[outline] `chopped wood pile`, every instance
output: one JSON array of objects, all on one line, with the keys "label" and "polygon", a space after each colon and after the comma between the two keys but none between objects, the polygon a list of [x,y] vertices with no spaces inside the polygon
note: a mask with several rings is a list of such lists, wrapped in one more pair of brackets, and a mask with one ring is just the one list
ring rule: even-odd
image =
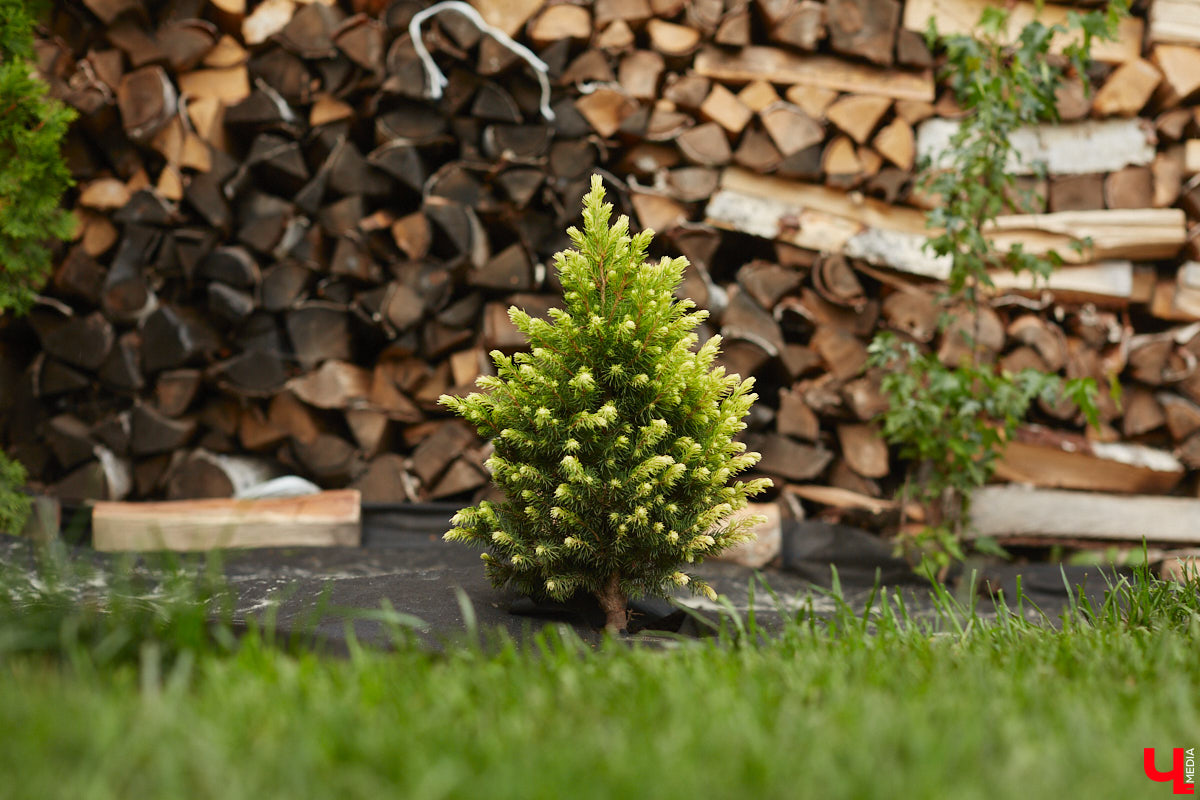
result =
[{"label": "chopped wood pile", "polygon": [[[928,199],[911,186],[918,156],[937,152],[960,112],[935,76],[921,33],[931,13],[944,31],[969,29],[983,0],[594,0],[474,0],[484,19],[531,50],[548,70],[551,114],[543,114],[539,76],[529,61],[452,10],[419,21],[419,36],[447,80],[438,100],[409,30],[422,0],[163,0],[61,0],[38,46],[39,65],[56,95],[80,111],[65,150],[78,186],[69,199],[81,222],[76,240],[61,249],[51,284],[28,320],[0,322],[0,443],[58,496],[96,499],[221,497],[281,472],[301,474],[328,488],[355,487],[367,501],[461,500],[486,489],[488,445],[436,405],[441,393],[469,391],[493,348],[511,352],[523,343],[505,312],[511,303],[540,316],[559,301],[551,256],[565,246],[590,174],[600,170],[621,210],[658,233],[658,254],[685,254],[693,265],[682,291],[713,313],[705,335],[722,332],[727,369],[758,376],[760,397],[746,439],[764,455],[760,467],[812,508],[888,510],[901,469],[871,423],[883,406],[877,373],[863,371],[868,340],[885,327],[956,360],[961,337],[937,334],[938,282],[947,267],[921,250]],[[1102,430],[1086,431],[1073,405],[1043,403],[1002,466],[1003,477],[1056,487],[1194,495],[1200,462],[1200,18],[1196,0],[1150,0],[1148,15],[1126,20],[1120,41],[1098,47],[1091,97],[1074,81],[1059,94],[1062,127],[1028,131],[1018,146],[1048,166],[1049,178],[1021,178],[1046,198],[1040,212],[1002,218],[991,235],[1069,260],[1045,288],[997,274],[998,293],[969,325],[998,362],[1121,383],[1121,402],[1101,392]],[[1013,19],[1020,25],[1034,5],[1017,0]]]}]

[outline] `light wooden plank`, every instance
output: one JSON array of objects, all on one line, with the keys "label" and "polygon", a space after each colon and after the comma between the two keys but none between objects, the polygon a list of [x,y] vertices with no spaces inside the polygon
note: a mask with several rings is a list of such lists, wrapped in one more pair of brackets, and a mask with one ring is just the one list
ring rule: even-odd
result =
[{"label": "light wooden plank", "polygon": [[[818,185],[758,175],[737,167],[723,171],[720,188],[706,207],[706,219],[711,225],[826,252],[839,252],[881,266],[942,280],[949,276],[949,261],[933,257],[922,247],[930,233],[922,212]],[[1174,256],[1186,242],[1186,217],[1180,209],[1135,209],[1052,213],[1000,217],[992,228],[991,238],[1004,250],[1019,243],[1028,251],[1043,254],[1055,249],[1066,262],[1081,265],[1108,259],[1150,260]],[[1091,246],[1077,252],[1071,244],[1091,236]]]},{"label": "light wooden plank", "polygon": [[[1172,258],[1187,242],[1186,216],[1181,209],[1109,209],[1086,211],[1068,211],[1044,214],[1000,216],[991,228],[990,238],[1003,250],[1019,243],[1027,250],[1042,254],[1055,249],[1065,262],[1078,264],[1107,259],[1153,260]],[[1090,239],[1090,245],[1079,251],[1073,249],[1071,244]]]},{"label": "light wooden plank", "polygon": [[214,499],[138,503],[102,502],[95,504],[92,517],[93,546],[100,551],[202,551],[223,548],[248,548],[314,546],[358,546],[361,540],[361,512],[360,493],[356,490],[337,490],[297,497],[250,500]]},{"label": "light wooden plank", "polygon": [[1200,45],[1200,0],[1152,0],[1148,18],[1148,41],[1155,43],[1166,43]]},{"label": "light wooden plank", "polygon": [[696,55],[693,67],[698,74],[723,82],[744,83],[761,80],[777,84],[797,84],[850,93],[879,95],[896,99],[933,102],[936,93],[932,72],[881,68],[824,55],[805,55],[777,48],[762,46],[748,46],[732,53],[708,46]]},{"label": "light wooden plank", "polygon": [[1191,139],[1185,142],[1185,154],[1184,158],[1185,166],[1185,173],[1192,174],[1200,173],[1200,139]]},{"label": "light wooden plank", "polygon": [[1125,306],[1131,299],[1134,287],[1133,264],[1127,260],[1111,260],[1094,264],[1062,267],[1054,271],[1047,281],[1028,274],[1014,274],[1010,271],[995,271],[988,273],[998,291],[1012,291],[1036,295],[1049,290],[1060,302],[1091,302],[1108,306]]},{"label": "light wooden plank", "polygon": [[[904,11],[903,24],[906,28],[923,34],[927,28],[929,17],[935,17],[939,34],[970,34],[975,31],[984,8],[996,4],[989,0],[907,0]],[[1145,24],[1139,17],[1128,16],[1119,23],[1117,38],[1112,42],[1093,40],[1092,58],[1109,63],[1119,63],[1139,57]],[[1004,5],[1009,8],[1008,34],[1009,41],[1015,41],[1021,29],[1029,22],[1036,18],[1049,25],[1066,23],[1068,14],[1079,9],[1047,3],[1042,4],[1040,15],[1036,3],[1018,0]],[[1075,34],[1055,37],[1054,48],[1057,52],[1079,36]]]},{"label": "light wooden plank", "polygon": [[1130,495],[1119,496],[1092,492],[1076,492],[1015,486],[988,486],[977,490],[973,496],[967,538],[990,537],[1001,539],[1015,537],[1090,539],[1140,542],[1144,537],[1148,542],[1179,544],[1200,544],[1200,499]]},{"label": "light wooden plank", "polygon": [[[1030,175],[1035,173],[1036,165],[1043,164],[1050,175],[1090,174],[1116,171],[1131,165],[1138,166],[1152,164],[1156,154],[1154,141],[1148,136],[1141,120],[1134,118],[1034,126],[1018,129],[1009,137],[1015,153],[1006,166],[1013,174]],[[947,152],[950,138],[959,128],[959,123],[953,120],[934,118],[922,122],[917,129],[917,157],[929,157],[935,164]]]},{"label": "light wooden plank", "polygon": [[1138,445],[1089,443],[1077,436],[1078,441],[1067,440],[1057,444],[1028,441],[1009,441],[997,463],[996,476],[1000,480],[1037,485],[1044,487],[1127,493],[1165,493],[1174,488],[1184,477],[1185,467],[1169,453]]}]

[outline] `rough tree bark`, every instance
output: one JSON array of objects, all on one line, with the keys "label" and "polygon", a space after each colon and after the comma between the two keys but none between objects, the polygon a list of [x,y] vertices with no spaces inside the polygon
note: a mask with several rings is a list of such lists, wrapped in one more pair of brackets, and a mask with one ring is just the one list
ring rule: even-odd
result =
[{"label": "rough tree bark", "polygon": [[626,594],[620,587],[619,577],[615,572],[603,589],[595,594],[606,615],[606,623],[605,630],[610,633],[617,634],[627,631],[628,617],[627,605],[628,599]]}]

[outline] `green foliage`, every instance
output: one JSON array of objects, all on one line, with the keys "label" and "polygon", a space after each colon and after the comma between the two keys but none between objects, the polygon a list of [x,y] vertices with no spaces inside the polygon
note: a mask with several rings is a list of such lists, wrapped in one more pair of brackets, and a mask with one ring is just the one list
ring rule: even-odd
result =
[{"label": "green foliage", "polygon": [[[838,594],[808,603],[768,635],[750,619],[732,621],[737,637],[670,642],[669,648],[617,644],[592,648],[553,625],[523,642],[432,651],[402,646],[385,652],[351,644],[345,656],[291,655],[247,635],[230,652],[202,647],[158,666],[151,656],[90,668],[82,656],[67,668],[49,668],[42,656],[0,654],[0,775],[11,776],[4,797],[61,799],[329,797],[485,798],[489,800],[728,797],[849,799],[888,796],[971,800],[1170,797],[1169,788],[1148,782],[1141,769],[1142,747],[1192,746],[1200,726],[1200,586],[1120,581],[1108,601],[1091,607],[1083,600],[1056,626],[1042,621],[1027,601],[1009,597],[1011,611],[977,614],[942,596],[919,613],[907,614],[900,594],[883,592],[866,612],[849,609]],[[2,619],[19,629],[23,615]]]},{"label": "green foliage", "polygon": [[236,643],[231,622],[234,596],[215,558],[202,565],[193,559],[185,561],[172,554],[136,565],[130,560],[101,568],[70,556],[61,542],[42,544],[27,559],[20,552],[15,563],[0,564],[0,662],[19,656],[37,656],[91,671],[132,664],[159,669],[204,654],[231,653]]},{"label": "green foliage", "polygon": [[[926,36],[932,50],[941,47],[947,60],[942,73],[966,114],[942,154],[921,164],[920,188],[941,201],[926,219],[935,232],[926,243],[927,249],[951,263],[943,306],[970,319],[992,283],[988,270],[1005,269],[1046,279],[1063,260],[1056,252],[1043,257],[1025,251],[1019,244],[1003,251],[986,236],[986,227],[1005,211],[1028,211],[1030,198],[1017,189],[1014,166],[1020,164],[1020,154],[1011,144],[1012,133],[1022,126],[1057,120],[1055,94],[1069,66],[1083,79],[1093,37],[1111,38],[1127,4],[1115,0],[1106,12],[1070,13],[1068,25],[1047,26],[1035,20],[1025,25],[1013,42],[1008,39],[1008,12],[998,7],[985,8],[975,34],[940,37],[932,17]],[[868,366],[889,370],[881,386],[890,403],[882,418],[884,436],[913,464],[903,493],[928,505],[930,525],[913,541],[924,572],[939,572],[961,554],[957,538],[973,490],[991,478],[999,454],[1038,396],[1052,401],[1065,395],[1075,402],[1091,424],[1096,424],[1094,380],[1063,380],[1030,370],[1014,375],[983,359],[968,333],[965,337],[971,355],[960,364],[943,364],[938,357],[883,332],[871,343]],[[1051,41],[1077,30],[1061,57],[1051,55]],[[940,324],[943,335],[964,335],[948,331],[951,314],[944,314]]]},{"label": "green foliage", "polygon": [[992,287],[988,269],[1005,268],[1046,278],[1062,261],[1054,252],[1044,258],[1027,253],[1018,245],[1007,251],[998,250],[984,235],[985,225],[1007,210],[1026,211],[1029,198],[1017,190],[1014,166],[1020,164],[1021,154],[1011,145],[1011,135],[1019,127],[1058,119],[1055,95],[1069,63],[1086,83],[1085,70],[1093,37],[1112,38],[1125,7],[1123,0],[1114,0],[1106,13],[1070,14],[1070,25],[1083,32],[1064,48],[1065,63],[1049,53],[1054,38],[1069,33],[1067,25],[1048,26],[1035,20],[1025,25],[1014,43],[1007,43],[1008,12],[994,5],[984,9],[975,35],[938,36],[935,17],[930,18],[926,38],[931,48],[942,45],[947,63],[942,73],[967,115],[936,162],[923,161],[920,189],[942,201],[928,216],[929,226],[943,230],[929,240],[928,247],[934,254],[951,258],[949,293],[975,303],[979,287]]},{"label": "green foliage", "polygon": [[0,533],[18,534],[23,530],[30,513],[31,505],[30,498],[18,490],[26,481],[26,471],[20,463],[7,457],[0,451]]},{"label": "green foliage", "polygon": [[60,207],[61,196],[72,183],[60,151],[60,143],[75,112],[46,96],[46,85],[37,77],[33,62],[33,22],[26,4],[20,0],[0,0],[0,268],[0,316],[6,311],[21,313],[29,308],[38,289],[45,283],[51,265],[48,239],[68,239],[74,227],[73,217]]},{"label": "green foliage", "polygon": [[626,594],[660,593],[670,585],[690,585],[693,591],[711,592],[707,585],[679,569],[745,539],[754,518],[727,519],[771,483],[764,479],[730,482],[734,476],[757,463],[760,456],[733,439],[756,396],[750,391],[754,381],[711,368],[720,344],[716,336],[694,352],[696,326],[708,316],[689,300],[674,300],[688,262],[682,258],[645,262],[652,230],[630,236],[625,216],[609,228],[610,212],[599,176],[593,176],[591,191],[584,200],[584,230],[568,230],[576,249],[556,255],[566,308],[550,311],[550,321],[533,318],[514,306],[508,313],[533,350],[510,357],[492,352],[498,375],[481,377],[477,383],[486,392],[441,399],[495,442],[490,464],[495,484],[508,496],[501,505],[488,502],[460,511],[445,538],[491,547],[483,556],[490,579],[533,595],[564,598],[581,589],[601,596],[615,579]]}]

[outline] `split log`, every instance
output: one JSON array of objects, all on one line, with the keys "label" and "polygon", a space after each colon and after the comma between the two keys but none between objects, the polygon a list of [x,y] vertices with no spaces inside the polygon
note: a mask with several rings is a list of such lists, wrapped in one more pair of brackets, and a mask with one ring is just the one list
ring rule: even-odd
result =
[{"label": "split log", "polygon": [[1160,108],[1169,109],[1186,102],[1200,89],[1200,48],[1167,44],[1160,44],[1152,47],[1150,59],[1163,75],[1163,82],[1160,88]]},{"label": "split log", "polygon": [[688,213],[686,207],[667,196],[655,192],[631,191],[630,198],[637,219],[642,229],[661,230],[670,230],[688,221]]},{"label": "split log", "polygon": [[[768,31],[768,38],[772,41],[809,51],[817,50],[821,42],[826,36],[827,6],[812,0],[803,0],[789,7],[783,15],[773,20]],[[739,43],[747,46],[752,42],[748,29],[746,40]]]},{"label": "split log", "polygon": [[[981,15],[988,5],[988,0],[907,0],[904,7],[903,26],[920,34],[925,32],[929,17],[936,17],[939,34],[973,34]],[[1115,39],[1108,41],[1094,40],[1091,55],[1095,60],[1111,63],[1122,63],[1139,57],[1145,22],[1136,16],[1127,16],[1120,21]],[[1046,25],[1065,24],[1074,9],[1068,6],[1017,0],[1008,7],[1007,29],[1008,40],[1015,42],[1024,26],[1036,19]],[[1055,38],[1053,43],[1055,52],[1079,38],[1078,30]]]},{"label": "split log", "polygon": [[334,303],[311,301],[286,312],[285,323],[296,357],[303,369],[310,370],[325,360],[336,360],[345,361],[351,359],[349,318],[344,307]]},{"label": "split log", "polygon": [[357,403],[365,402],[370,394],[373,376],[370,371],[344,361],[328,360],[312,373],[290,380],[286,388],[299,399],[317,408],[346,410]]},{"label": "split log", "polygon": [[342,437],[328,433],[322,433],[310,441],[304,442],[293,439],[290,445],[291,454],[304,469],[306,473],[322,484],[329,485],[344,484],[363,472],[365,467],[356,448]]},{"label": "split log", "polygon": [[434,487],[424,494],[429,500],[443,500],[482,488],[489,483],[489,478],[486,473],[475,465],[468,458],[459,458],[450,467]]},{"label": "split log", "polygon": [[715,122],[731,134],[736,135],[740,133],[753,117],[753,113],[740,99],[721,84],[717,83],[713,85],[711,92],[701,105],[699,109],[701,116],[710,121]]},{"label": "split log", "polygon": [[751,434],[746,436],[747,446],[752,450],[761,453],[762,457],[757,467],[760,471],[794,481],[813,480],[822,474],[833,458],[833,454],[821,447],[802,444],[780,435]]},{"label": "split log", "polygon": [[1160,392],[1155,397],[1161,408],[1168,430],[1175,441],[1181,441],[1188,438],[1200,430],[1200,406],[1190,400],[1168,392]]},{"label": "split log", "polygon": [[753,112],[757,113],[769,107],[781,99],[771,84],[765,81],[757,80],[747,84],[737,95],[739,101]]},{"label": "split log", "polygon": [[726,135],[720,126],[715,123],[709,122],[694,127],[677,137],[676,141],[680,150],[689,161],[704,166],[721,166],[727,164],[733,156]]},{"label": "split log", "polygon": [[1134,299],[1134,270],[1131,262],[1111,260],[1089,265],[1060,267],[1044,282],[1029,275],[1015,275],[1010,271],[997,270],[988,274],[997,290],[1014,291],[1036,297],[1047,291],[1058,301],[1077,303],[1094,303],[1104,306],[1124,306]]},{"label": "split log", "polygon": [[836,52],[863,58],[880,65],[889,66],[893,63],[896,34],[900,19],[901,5],[897,0],[828,0],[828,18],[831,48]]},{"label": "split log", "polygon": [[942,335],[938,353],[939,360],[948,367],[956,367],[965,359],[977,362],[992,363],[1005,344],[1005,330],[999,317],[992,309],[981,305],[972,313],[962,309],[952,310],[953,319]]},{"label": "split log", "polygon": [[160,412],[169,417],[178,417],[185,413],[195,398],[202,384],[203,374],[198,370],[190,369],[160,372],[155,385],[155,405]]},{"label": "split log", "polygon": [[701,31],[694,28],[669,22],[656,18],[650,20],[646,26],[646,32],[653,48],[664,55],[674,57],[690,55],[701,42]]},{"label": "split log", "polygon": [[1200,139],[1191,139],[1184,143],[1185,147],[1184,158],[1184,172],[1190,175],[1200,173]]},{"label": "split log", "polygon": [[861,424],[844,424],[837,427],[837,434],[843,457],[854,472],[865,478],[881,478],[889,475],[888,450],[886,445],[876,426]]},{"label": "split log", "polygon": [[1057,176],[1050,181],[1048,200],[1048,210],[1053,212],[1098,210],[1104,208],[1104,176],[1099,174]]},{"label": "split log", "polygon": [[463,423],[456,420],[450,422],[440,423],[435,433],[427,438],[413,451],[410,470],[427,489],[432,488],[462,451],[476,441],[473,431]]},{"label": "split log", "polygon": [[1200,5],[1194,0],[1157,0],[1150,6],[1148,18],[1147,36],[1148,42],[1157,43],[1163,42],[1186,44],[1200,47]]},{"label": "split log", "polygon": [[1116,496],[1090,492],[1056,491],[1015,487],[982,487],[973,496],[967,538],[990,537],[1003,541],[1016,538],[1049,542],[1060,539],[1092,540],[1186,544],[1200,543],[1200,499],[1139,496]]},{"label": "split log", "polygon": [[782,155],[786,157],[820,143],[824,138],[824,129],[820,124],[795,106],[787,103],[777,103],[759,113],[764,128]]},{"label": "split log", "polygon": [[[778,324],[771,315],[751,299],[748,294],[735,285],[730,287],[728,297],[728,304],[722,316],[722,336],[727,340],[739,339],[753,342],[769,357],[777,357],[783,348],[784,340]],[[747,376],[752,371],[745,371],[740,373]]]},{"label": "split log", "polygon": [[864,308],[866,301],[866,296],[860,281],[846,259],[838,254],[817,259],[811,274],[814,289],[826,300],[836,305],[858,309]]},{"label": "split log", "polygon": [[558,41],[567,39],[586,40],[590,38],[592,30],[591,15],[587,9],[579,6],[564,3],[547,7],[529,25],[527,29],[529,38],[540,48]]},{"label": "split log", "polygon": [[902,170],[911,170],[915,164],[916,150],[914,133],[910,125],[899,116],[880,130],[872,142],[873,147],[883,156]]},{"label": "split log", "polygon": [[97,460],[89,462],[73,470],[51,488],[53,495],[64,500],[82,501],[86,500],[109,501],[122,500],[131,493],[133,485],[133,478],[129,461],[114,456],[107,448],[98,447],[96,452]]},{"label": "split log", "polygon": [[709,79],[699,75],[690,73],[683,75],[669,74],[666,83],[663,94],[664,99],[674,104],[676,108],[691,111],[697,111],[705,99],[709,96],[713,83]]},{"label": "split log", "polygon": [[879,370],[870,370],[866,375],[848,382],[841,388],[845,405],[855,417],[861,421],[871,421],[890,408],[890,400],[882,393],[882,375]]},{"label": "split log", "polygon": [[919,342],[927,343],[931,341],[938,328],[939,307],[936,298],[932,293],[914,288],[906,291],[897,291],[888,295],[882,306],[882,312],[890,327],[903,332]]},{"label": "split log", "polygon": [[[1033,175],[1041,162],[1049,174],[1057,176],[1097,174],[1117,170],[1130,165],[1147,165],[1153,161],[1156,149],[1137,119],[1112,119],[1053,125],[1047,124],[1016,129],[1008,138],[1016,153],[1006,166],[1012,174]],[[917,156],[930,157],[936,165],[947,149],[950,138],[961,124],[954,119],[934,118],[922,122],[917,131]]]},{"label": "split log", "polygon": [[809,408],[802,394],[794,389],[781,389],[779,391],[779,410],[776,416],[776,428],[779,433],[796,438],[816,443],[819,437],[820,424],[816,414]]},{"label": "split log", "polygon": [[826,118],[847,134],[859,144],[864,144],[878,123],[891,106],[891,100],[886,97],[866,95],[848,95],[830,105],[826,111]]},{"label": "split log", "polygon": [[1092,102],[1092,109],[1101,116],[1136,116],[1147,103],[1162,79],[1162,75],[1154,65],[1140,58],[1135,58],[1122,63],[1108,78],[1096,93]]},{"label": "split log", "polygon": [[1002,480],[1048,487],[1124,493],[1167,493],[1181,481],[1185,472],[1183,464],[1170,453],[1134,444],[1107,444],[1088,442],[1085,438],[1031,426],[1018,432],[1018,438],[1007,443],[1003,455],[997,463],[996,476]]},{"label": "split log", "polygon": [[70,469],[86,461],[93,459],[96,455],[97,442],[93,439],[87,424],[72,414],[59,414],[47,421],[44,436],[58,463],[63,469]]},{"label": "split log", "polygon": [[637,105],[634,100],[623,93],[612,89],[600,88],[582,97],[575,102],[575,107],[597,133],[604,137],[610,137],[620,129],[621,124],[637,110]]},{"label": "split log", "polygon": [[637,50],[623,57],[618,68],[618,82],[630,96],[642,100],[653,100],[659,96],[658,88],[665,65],[664,58],[658,53],[653,51]]},{"label": "split log", "polygon": [[737,274],[738,285],[764,309],[773,309],[782,297],[799,289],[803,281],[803,276],[796,271],[771,262],[753,261],[742,266]]},{"label": "split log", "polygon": [[809,85],[797,84],[788,88],[785,93],[787,100],[798,107],[811,117],[818,120],[825,118],[826,110],[838,97],[838,91]]},{"label": "split log", "polygon": [[203,498],[225,498],[232,497],[279,474],[278,469],[268,462],[257,458],[216,454],[203,450],[197,450],[188,455],[181,463],[172,468],[167,483],[167,495],[169,499],[181,500]]},{"label": "split log", "polygon": [[178,97],[173,83],[161,67],[149,66],[125,74],[122,78],[117,94],[118,105],[121,112],[122,124],[127,135],[136,142],[148,143],[158,131],[164,127],[173,116],[176,109]]},{"label": "split log", "polygon": [[865,166],[851,140],[845,136],[836,136],[826,147],[822,155],[822,170],[826,176],[826,183],[839,188],[849,189],[860,181],[865,170]]},{"label": "split log", "polygon": [[887,70],[824,56],[803,56],[779,49],[759,46],[749,46],[732,55],[713,48],[702,49],[696,56],[693,67],[700,75],[722,81],[743,83],[755,80],[764,80],[777,84],[801,84],[825,89],[863,94],[873,94],[900,99],[932,102],[935,96],[932,75],[928,72],[912,72],[897,70]]},{"label": "split log", "polygon": [[1121,432],[1127,438],[1139,436],[1159,429],[1166,420],[1163,406],[1153,392],[1141,387],[1135,387],[1125,393],[1122,401],[1123,409]]},{"label": "split log", "polygon": [[1151,168],[1131,166],[1110,174],[1104,179],[1104,200],[1107,207],[1113,209],[1125,209],[1148,208],[1155,206],[1154,183]]},{"label": "split log", "polygon": [[1037,315],[1027,314],[1016,318],[1007,326],[1006,333],[1009,338],[1034,349],[1049,372],[1057,372],[1065,366],[1067,358],[1067,343],[1061,329]]},{"label": "split log", "polygon": [[65,363],[90,371],[95,371],[106,361],[115,342],[116,336],[112,325],[99,311],[85,316],[75,316],[41,335],[42,348],[45,352]]},{"label": "split log", "polygon": [[830,327],[819,327],[812,339],[812,346],[821,356],[829,372],[837,378],[843,380],[848,379],[858,374],[866,363],[868,355],[866,348],[859,339],[847,331]]}]

